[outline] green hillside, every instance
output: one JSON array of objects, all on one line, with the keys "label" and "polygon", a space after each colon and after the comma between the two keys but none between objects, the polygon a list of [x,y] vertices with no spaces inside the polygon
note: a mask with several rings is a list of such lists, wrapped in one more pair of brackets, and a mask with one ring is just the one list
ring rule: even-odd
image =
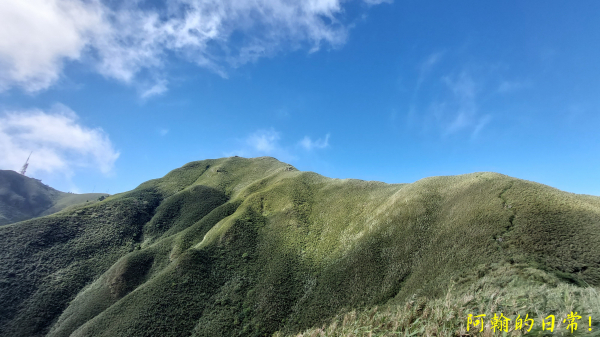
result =
[{"label": "green hillside", "polygon": [[54,213],[76,204],[95,201],[101,196],[108,196],[108,194],[98,193],[77,194],[60,192],[42,183],[39,180],[25,176],[11,170],[0,170],[0,226]]},{"label": "green hillside", "polygon": [[[347,335],[363,336],[412,335],[443,336],[478,335],[466,332],[467,314],[503,314],[514,319],[518,315],[540,318],[555,313],[558,331],[567,331],[561,317],[572,310],[584,317],[579,332],[589,333],[587,315],[592,315],[591,335],[600,330],[600,300],[595,291],[600,285],[600,197],[571,194],[547,186],[494,173],[479,173],[423,179],[411,184],[394,184],[348,179],[330,179],[311,172],[302,172],[269,156],[251,159],[233,157],[193,162],[125,193],[114,195],[92,205],[79,205],[55,214],[0,227],[0,336],[296,336]],[[536,327],[531,332],[548,335]],[[493,335],[487,326],[482,335]]]}]

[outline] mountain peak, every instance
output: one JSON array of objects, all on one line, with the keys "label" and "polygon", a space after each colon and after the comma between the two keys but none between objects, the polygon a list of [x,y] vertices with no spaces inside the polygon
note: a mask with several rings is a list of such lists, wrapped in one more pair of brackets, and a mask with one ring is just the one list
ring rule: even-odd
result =
[{"label": "mountain peak", "polygon": [[101,196],[107,196],[108,194],[100,193],[78,194],[68,193],[62,192],[42,183],[39,179],[29,177],[11,170],[0,170],[0,226],[54,213],[59,211],[69,206],[81,203],[96,201]]}]

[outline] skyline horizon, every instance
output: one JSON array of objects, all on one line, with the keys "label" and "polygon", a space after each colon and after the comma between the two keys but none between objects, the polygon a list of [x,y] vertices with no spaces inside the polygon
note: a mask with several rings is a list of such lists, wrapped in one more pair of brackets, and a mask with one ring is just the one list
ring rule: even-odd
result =
[{"label": "skyline horizon", "polygon": [[442,1],[330,0],[295,2],[280,0],[206,2],[147,0],[125,3],[103,0],[32,0],[33,7],[18,0],[8,0],[0,16],[0,167],[18,171],[33,150],[28,172],[63,191],[90,191],[95,185],[120,193],[187,163],[204,158],[272,156],[306,171],[314,171],[329,177],[383,181],[389,183],[413,182],[426,177],[481,172],[496,172],[580,194],[600,195],[600,69],[597,65],[600,33],[600,3],[588,0],[576,4],[548,3],[543,6],[513,0],[500,3],[450,3]]}]

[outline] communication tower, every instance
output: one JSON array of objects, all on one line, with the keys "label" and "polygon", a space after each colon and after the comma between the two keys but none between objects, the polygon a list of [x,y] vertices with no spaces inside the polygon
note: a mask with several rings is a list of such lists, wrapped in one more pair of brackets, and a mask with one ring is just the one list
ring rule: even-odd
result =
[{"label": "communication tower", "polygon": [[25,175],[26,170],[28,167],[28,162],[31,155],[33,153],[31,152],[27,159],[25,164],[23,166],[20,172],[20,174]]}]

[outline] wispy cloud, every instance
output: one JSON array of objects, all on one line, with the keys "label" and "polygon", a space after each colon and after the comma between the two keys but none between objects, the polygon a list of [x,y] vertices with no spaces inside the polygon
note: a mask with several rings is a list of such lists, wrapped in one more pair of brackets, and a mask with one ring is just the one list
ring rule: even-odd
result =
[{"label": "wispy cloud", "polygon": [[164,136],[165,136],[169,133],[169,129],[165,128],[160,128],[158,131],[159,135]]},{"label": "wispy cloud", "polygon": [[[168,55],[175,55],[225,76],[230,67],[237,67],[264,57],[274,56],[279,51],[306,48],[312,53],[325,46],[338,47],[346,42],[349,27],[343,23],[344,0],[289,1],[285,0],[172,0],[163,5],[145,6],[145,1],[120,2],[93,0],[5,0],[0,3],[0,73],[0,90],[18,86],[32,92],[48,88],[60,77],[65,62],[70,60],[90,62],[98,72],[107,77],[131,84],[144,69],[152,70],[161,69],[165,63]],[[156,85],[141,94],[147,97],[166,91],[166,82],[159,78]],[[389,1],[363,0],[367,4],[374,5]]]},{"label": "wispy cloud", "polygon": [[[424,122],[425,129],[430,129],[432,126],[439,130],[441,136],[445,137],[461,133],[469,133],[473,140],[487,126],[492,119],[491,114],[482,112],[480,106],[480,98],[482,85],[467,71],[463,71],[457,74],[446,75],[441,78],[441,83],[444,84],[446,90],[441,91],[437,99],[429,103],[428,109],[421,112],[425,115],[421,117]],[[412,119],[416,118],[416,108],[413,103],[409,112]]]},{"label": "wispy cloud", "polygon": [[443,50],[438,52],[435,52],[426,57],[419,65],[418,68],[419,71],[415,87],[414,88],[410,105],[406,115],[406,127],[412,128],[415,124],[417,117],[417,103],[419,96],[419,92],[426,80],[430,75],[435,66],[439,63],[442,58],[444,54]]},{"label": "wispy cloud", "polygon": [[391,3],[394,1],[392,0],[364,0],[364,2],[370,5],[376,5],[384,3]]},{"label": "wispy cloud", "polygon": [[415,90],[415,95],[416,95],[421,86],[427,77],[429,76],[436,64],[438,64],[442,58],[445,52],[436,52],[429,55],[421,64],[419,68],[419,74]]},{"label": "wispy cloud", "polygon": [[506,97],[532,87],[532,82],[523,78],[515,79],[508,66],[500,62],[488,62],[480,63],[471,61],[458,66],[455,64],[464,58],[464,51],[441,50],[427,55],[416,64],[417,74],[412,95],[405,109],[405,119],[402,119],[408,129],[420,128],[424,134],[435,133],[443,138],[455,135],[470,135],[470,139],[476,139],[485,129],[490,127],[492,122],[500,119],[488,110],[491,108],[497,110],[499,105],[490,102],[506,101]]},{"label": "wispy cloud", "polygon": [[75,112],[62,105],[57,105],[48,112],[36,109],[32,110],[6,112],[0,119],[0,167],[16,170],[20,168],[31,151],[33,151],[31,162],[28,172],[62,173],[66,176],[73,174],[73,168],[83,167],[96,169],[105,174],[110,174],[120,153],[115,150],[108,136],[102,129],[85,127],[79,120]]},{"label": "wispy cloud", "polygon": [[452,94],[445,103],[447,108],[444,112],[450,118],[450,122],[442,124],[443,131],[443,135],[446,136],[462,132],[469,132],[472,139],[476,138],[492,119],[492,115],[487,113],[481,113],[479,105],[479,89],[480,87],[468,72],[464,71],[457,76],[453,77],[447,76],[443,78],[443,82],[445,83]]},{"label": "wispy cloud", "polygon": [[278,150],[279,146],[278,142],[280,138],[280,134],[273,129],[267,130],[260,130],[250,135],[246,140],[246,144],[248,145],[255,151],[266,154],[271,154]]},{"label": "wispy cloud", "polygon": [[243,139],[238,140],[239,144],[237,150],[223,153],[226,156],[231,156],[236,155],[244,157],[271,156],[284,161],[292,161],[297,158],[285,147],[280,143],[281,137],[281,133],[272,128],[268,129],[260,129],[253,132]]},{"label": "wispy cloud", "polygon": [[288,108],[282,107],[284,108],[277,109],[275,114],[277,118],[282,119],[286,119],[290,118],[291,114]]},{"label": "wispy cloud", "polygon": [[528,81],[515,81],[503,80],[498,86],[497,92],[502,93],[509,93],[532,87],[532,83]]},{"label": "wispy cloud", "polygon": [[329,146],[329,140],[330,134],[326,134],[325,138],[324,139],[320,138],[316,140],[312,140],[309,136],[305,136],[299,143],[299,145],[303,148],[308,151],[312,151],[314,149],[323,149]]},{"label": "wispy cloud", "polygon": [[492,119],[492,117],[490,114],[486,114],[479,118],[476,124],[472,133],[471,132],[471,137],[472,139],[476,138],[479,134],[484,128]]},{"label": "wispy cloud", "polygon": [[477,114],[476,89],[475,83],[471,76],[465,72],[460,72],[462,73],[455,78],[447,76],[443,78],[443,82],[445,83],[452,93],[449,105],[456,109],[452,118],[452,121],[446,126],[445,134],[452,134],[472,125]]},{"label": "wispy cloud", "polygon": [[148,88],[141,91],[141,98],[144,99],[151,98],[149,97],[160,95],[164,93],[168,90],[167,87],[167,81],[165,80],[159,80],[159,81]]},{"label": "wispy cloud", "polygon": [[260,129],[250,134],[245,138],[239,141],[239,148],[234,151],[224,153],[225,156],[230,156],[237,155],[245,157],[268,156],[272,156],[284,161],[295,161],[302,153],[298,152],[300,148],[306,151],[312,151],[316,149],[323,149],[329,147],[329,142],[330,136],[328,133],[325,137],[314,140],[307,136],[296,142],[288,142],[287,145],[282,141],[282,134],[271,127],[270,129]]}]

